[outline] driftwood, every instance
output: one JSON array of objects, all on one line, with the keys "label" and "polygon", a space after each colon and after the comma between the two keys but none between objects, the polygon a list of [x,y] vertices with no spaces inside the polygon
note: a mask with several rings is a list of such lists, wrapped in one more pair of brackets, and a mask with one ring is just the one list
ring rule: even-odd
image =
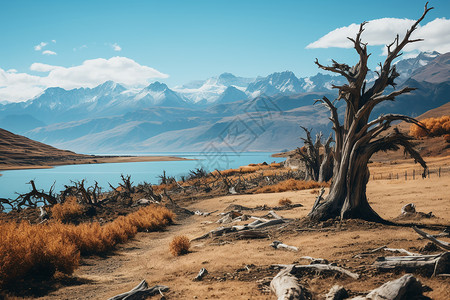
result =
[{"label": "driftwood", "polygon": [[301,286],[299,285],[297,277],[295,275],[295,271],[294,269],[295,265],[290,265],[285,268],[278,273],[273,279],[270,284],[270,287],[277,297],[278,300],[288,300],[301,299],[301,300],[305,299]]},{"label": "driftwood", "polygon": [[[301,276],[301,270],[311,270],[319,272],[324,272],[339,273],[351,277],[349,278],[358,279],[359,275],[339,267],[326,264],[314,264],[312,265],[274,265],[274,267],[282,267],[282,269],[273,279],[270,284],[271,290],[274,292],[278,299],[287,299],[291,300],[300,299],[305,299],[305,293],[304,288],[299,285],[298,281],[298,277]],[[328,299],[334,299],[333,297]]]},{"label": "driftwood", "polygon": [[320,258],[315,258],[308,256],[303,256],[299,258],[301,259],[305,259],[310,261],[310,264],[327,264],[329,263],[328,260]]},{"label": "driftwood", "polygon": [[360,297],[353,298],[353,300],[366,300],[371,299],[396,300],[400,300],[419,299],[423,292],[422,284],[413,276],[410,274],[406,274],[400,278],[386,283],[376,289],[372,290],[369,294],[364,297],[358,296]]},{"label": "driftwood", "polygon": [[399,269],[408,272],[415,272],[419,271],[427,275],[435,276],[441,274],[450,273],[450,252],[446,252],[441,254],[433,255],[407,256],[381,257],[375,261],[374,265],[378,270],[383,271],[390,271],[395,269]]},{"label": "driftwood", "polygon": [[297,252],[298,250],[298,248],[294,246],[287,245],[283,243],[280,241],[274,241],[269,245],[275,249],[284,249]]},{"label": "driftwood", "polygon": [[143,281],[130,291],[120,294],[108,299],[109,300],[120,300],[124,299],[129,300],[142,300],[146,299],[150,296],[160,294],[169,290],[169,287],[161,285],[156,285],[150,288],[149,288],[147,283],[144,279]]},{"label": "driftwood", "polygon": [[[228,233],[244,231],[258,231],[263,228],[279,224],[285,223],[290,220],[284,219],[278,215],[274,212],[271,212],[270,215],[277,218],[269,220],[264,218],[254,217],[249,217],[256,220],[246,225],[238,225],[230,227],[224,227],[222,226],[211,231],[199,237],[195,238],[190,241],[194,241],[210,237],[212,238],[214,237],[221,236]],[[244,238],[262,238],[268,235],[264,233],[259,232],[254,234],[254,237],[252,237],[253,234],[249,233],[245,233],[237,234],[234,236]],[[232,210],[219,220],[222,223],[227,223],[235,221],[231,216],[233,212]],[[244,216],[243,214],[236,212],[236,219]]]},{"label": "driftwood", "polygon": [[[312,264],[308,265],[293,265],[294,266],[293,271],[300,272],[303,270],[311,270],[320,273],[324,272],[337,274],[335,273],[337,273],[345,275],[353,279],[359,279],[360,275],[349,271],[343,268],[329,264]],[[277,265],[272,265],[275,267],[279,267],[286,268],[292,265],[285,265],[279,264]]]},{"label": "driftwood", "polygon": [[428,239],[434,243],[438,246],[445,250],[446,250],[450,251],[450,243],[442,241],[441,241],[437,239],[431,235],[415,227],[412,228],[420,235],[427,239]]},{"label": "driftwood", "polygon": [[194,281],[199,281],[203,280],[203,277],[208,274],[208,273],[207,269],[203,268],[201,268],[201,269],[197,275],[193,280]]},{"label": "driftwood", "polygon": [[346,289],[342,286],[336,285],[335,284],[325,296],[325,300],[341,300],[347,298],[348,298],[348,293]]},{"label": "driftwood", "polygon": [[365,256],[367,256],[382,250],[387,251],[398,253],[402,253],[407,255],[410,256],[421,256],[421,254],[414,253],[406,250],[405,249],[389,248],[385,245],[384,246],[365,252],[356,255],[352,258],[361,258]]}]

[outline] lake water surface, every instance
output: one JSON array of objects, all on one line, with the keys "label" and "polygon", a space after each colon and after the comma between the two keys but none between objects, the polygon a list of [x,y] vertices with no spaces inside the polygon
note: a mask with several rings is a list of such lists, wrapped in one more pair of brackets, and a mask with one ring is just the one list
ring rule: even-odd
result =
[{"label": "lake water surface", "polygon": [[148,156],[152,155],[159,156],[177,156],[197,160],[183,161],[141,162],[117,163],[94,164],[59,166],[49,169],[40,169],[18,170],[1,171],[0,182],[0,198],[16,198],[18,193],[27,193],[30,189],[30,185],[25,184],[33,179],[38,189],[44,189],[46,192],[55,182],[55,191],[58,192],[64,189],[64,185],[70,184],[72,179],[75,181],[85,179],[86,183],[85,186],[93,185],[96,180],[105,191],[109,189],[109,183],[116,187],[118,182],[121,182],[120,175],[131,175],[132,182],[135,184],[146,181],[154,184],[158,183],[159,177],[165,169],[167,176],[175,176],[178,180],[181,175],[187,175],[189,171],[202,166],[209,171],[216,169],[221,170],[231,168],[235,168],[253,163],[270,162],[279,162],[285,159],[271,157],[272,153],[264,152],[254,152],[232,153],[227,152],[214,155],[207,155],[200,153],[152,153],[138,154]]}]

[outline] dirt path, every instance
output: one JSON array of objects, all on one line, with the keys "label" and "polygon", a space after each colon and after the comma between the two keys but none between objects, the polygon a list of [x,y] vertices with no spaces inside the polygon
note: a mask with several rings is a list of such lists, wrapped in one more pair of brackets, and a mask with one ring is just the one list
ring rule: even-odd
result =
[{"label": "dirt path", "polygon": [[[197,241],[192,244],[192,252],[185,256],[173,257],[168,251],[168,246],[174,235],[185,235],[191,238],[199,236],[220,225],[216,222],[218,218],[217,213],[207,217],[194,216],[180,221],[163,232],[141,233],[133,241],[122,246],[114,255],[104,258],[93,258],[83,259],[83,263],[74,275],[78,279],[75,285],[62,287],[41,299],[105,299],[131,289],[145,278],[150,285],[161,284],[169,286],[168,299],[274,299],[264,284],[274,275],[274,271],[267,270],[269,265],[299,262],[299,257],[305,255],[324,258],[363,274],[361,280],[356,282],[346,278],[324,278],[320,276],[314,276],[305,283],[313,293],[321,294],[334,284],[338,283],[354,291],[365,291],[374,288],[387,281],[400,277],[402,274],[383,273],[376,276],[366,270],[377,256],[359,260],[352,258],[355,254],[385,245],[395,248],[403,248],[415,252],[425,245],[425,241],[419,239],[412,229],[359,223],[350,221],[337,231],[291,232],[272,237],[300,248],[298,253],[275,250],[268,246],[271,240],[248,240],[227,242],[219,245],[208,240]],[[385,218],[392,219],[399,215],[401,207],[408,202],[415,202],[418,211],[431,212],[438,218],[418,220],[419,222],[449,224],[450,216],[450,200],[448,192],[450,181],[449,176],[439,178],[410,181],[398,180],[381,180],[371,181],[368,186],[368,197],[375,210]],[[274,194],[236,195],[203,200],[189,206],[191,210],[200,209],[204,211],[222,211],[231,204],[238,204],[250,207],[261,205],[276,206],[280,198],[288,198],[294,203],[302,203],[303,207],[277,212],[284,217],[301,217],[307,214],[316,196],[309,190]],[[434,279],[418,276],[420,280],[432,289],[426,295],[434,299],[450,299],[450,281],[446,279]],[[209,274],[203,282],[193,282],[192,279],[202,267],[208,268]],[[262,215],[268,212],[259,212],[252,215]]]}]

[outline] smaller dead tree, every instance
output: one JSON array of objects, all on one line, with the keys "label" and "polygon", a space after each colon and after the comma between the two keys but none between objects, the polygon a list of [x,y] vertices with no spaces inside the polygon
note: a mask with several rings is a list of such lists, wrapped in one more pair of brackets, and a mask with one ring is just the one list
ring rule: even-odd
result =
[{"label": "smaller dead tree", "polygon": [[[322,143],[323,134],[320,131],[316,136],[315,142],[312,141],[311,131],[302,126],[300,127],[306,132],[306,138],[301,138],[304,143],[304,147],[300,148],[297,148],[297,153],[300,157],[300,160],[304,162],[306,170],[306,180],[312,180],[321,182],[330,180],[333,174],[333,151],[331,144],[333,141],[331,134],[325,142],[326,143]],[[323,153],[321,153],[321,149],[323,149]]]},{"label": "smaller dead tree", "polygon": [[30,192],[24,194],[20,194],[16,199],[10,202],[14,208],[19,209],[23,207],[37,208],[38,203],[42,203],[45,205],[52,205],[57,204],[57,200],[54,194],[53,195],[54,183],[50,188],[48,193],[46,193],[42,190],[37,190],[34,180],[30,180],[29,184],[31,185],[32,189]]},{"label": "smaller dead tree", "polygon": [[121,178],[123,183],[119,183],[119,185],[123,190],[129,194],[135,193],[134,192],[133,182],[131,182],[131,176],[129,175],[125,176],[122,174],[121,173]]}]

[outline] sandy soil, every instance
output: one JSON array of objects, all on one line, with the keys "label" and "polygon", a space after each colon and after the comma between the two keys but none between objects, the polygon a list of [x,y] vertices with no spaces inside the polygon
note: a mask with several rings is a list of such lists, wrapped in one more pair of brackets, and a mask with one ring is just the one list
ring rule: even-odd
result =
[{"label": "sandy soil", "polygon": [[[104,299],[129,290],[145,278],[150,285],[161,284],[169,286],[170,290],[166,295],[168,299],[275,299],[269,292],[267,284],[278,271],[268,268],[272,264],[307,263],[298,257],[304,256],[321,257],[362,275],[361,279],[357,281],[341,277],[310,276],[302,282],[317,298],[335,284],[341,284],[355,293],[368,291],[389,280],[399,278],[402,273],[377,273],[369,267],[380,253],[363,259],[352,258],[356,254],[385,245],[394,248],[402,248],[417,253],[427,242],[421,239],[411,228],[386,226],[359,221],[348,221],[334,230],[300,231],[292,230],[274,234],[271,239],[253,240],[201,240],[192,243],[191,253],[180,257],[173,257],[168,251],[168,245],[175,235],[185,235],[192,239],[218,227],[218,213],[223,211],[231,204],[238,204],[250,207],[261,205],[277,206],[280,198],[287,198],[305,206],[276,212],[283,217],[301,218],[309,212],[317,194],[310,190],[272,194],[234,195],[201,200],[186,207],[192,210],[219,211],[207,217],[194,216],[176,221],[178,225],[170,226],[165,232],[140,233],[135,240],[123,246],[111,256],[86,258],[75,274],[75,279],[64,282],[42,299]],[[440,178],[436,177],[412,180],[371,180],[368,185],[367,194],[372,207],[383,217],[392,220],[398,216],[403,205],[411,202],[415,203],[418,211],[435,214],[435,218],[415,220],[409,222],[450,225],[450,199],[449,195],[450,175],[446,174]],[[432,278],[416,275],[430,290],[425,294],[433,299],[450,299],[450,280],[445,278]],[[296,246],[300,249],[297,253],[272,249],[269,245],[275,238],[287,244]],[[203,266],[210,272],[202,282],[193,282],[192,279]],[[253,212],[252,215],[265,215],[267,211]],[[378,166],[394,169],[398,165]],[[447,237],[442,240],[450,241]]]}]

